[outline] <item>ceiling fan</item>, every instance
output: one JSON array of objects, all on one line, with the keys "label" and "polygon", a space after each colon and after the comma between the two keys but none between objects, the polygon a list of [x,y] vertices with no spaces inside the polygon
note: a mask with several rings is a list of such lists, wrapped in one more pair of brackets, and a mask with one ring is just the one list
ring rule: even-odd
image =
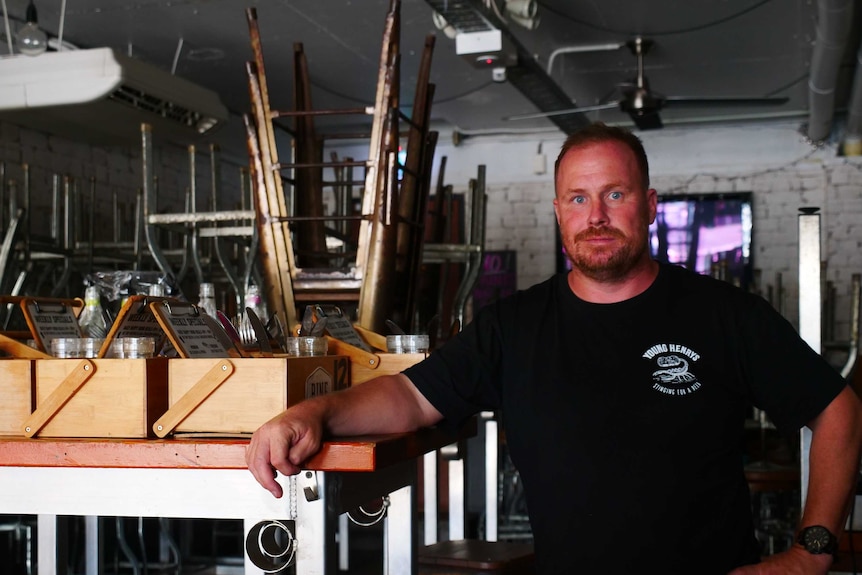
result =
[{"label": "ceiling fan", "polygon": [[667,106],[742,106],[781,105],[789,100],[785,97],[723,97],[719,98],[672,96],[666,96],[650,89],[648,80],[644,73],[644,56],[653,44],[651,40],[638,37],[626,43],[637,59],[637,75],[634,81],[620,84],[621,96],[618,100],[596,105],[518,115],[507,117],[503,120],[522,120],[618,108],[629,115],[640,130],[660,129],[663,125],[659,112]]}]

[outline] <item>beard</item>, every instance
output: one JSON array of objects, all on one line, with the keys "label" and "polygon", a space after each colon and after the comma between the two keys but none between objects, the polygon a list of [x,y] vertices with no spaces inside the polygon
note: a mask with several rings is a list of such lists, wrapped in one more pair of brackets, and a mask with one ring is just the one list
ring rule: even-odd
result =
[{"label": "beard", "polygon": [[[573,268],[593,280],[603,282],[623,279],[638,264],[643,260],[647,250],[647,229],[633,237],[626,236],[622,231],[612,227],[603,226],[595,228],[589,228],[569,238],[564,238],[564,247]],[[589,240],[593,238],[614,238],[619,240],[612,245],[602,246],[591,245]]]}]

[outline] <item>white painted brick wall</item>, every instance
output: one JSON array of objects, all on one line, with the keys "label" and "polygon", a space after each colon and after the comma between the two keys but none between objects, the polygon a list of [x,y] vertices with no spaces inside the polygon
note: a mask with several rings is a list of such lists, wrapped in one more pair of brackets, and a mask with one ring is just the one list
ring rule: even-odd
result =
[{"label": "white painted brick wall", "polygon": [[[518,288],[524,288],[543,280],[553,273],[555,265],[554,250],[546,249],[549,244],[553,246],[555,241],[556,225],[552,205],[554,190],[550,183],[517,183],[510,185],[486,185],[487,204],[486,209],[486,242],[485,246],[487,250],[515,250],[517,254],[518,276]],[[466,186],[453,186],[453,192],[458,193],[466,193]]]},{"label": "white painted brick wall", "polygon": [[[132,217],[137,194],[143,185],[143,168],[140,148],[89,146],[0,122],[0,162],[5,164],[6,176],[19,195],[19,203],[23,203],[22,164],[28,164],[30,172],[33,224],[35,233],[46,233],[51,209],[52,181],[55,174],[73,179],[79,193],[88,199],[91,180],[95,181],[96,212],[102,215],[96,228],[96,240],[111,240],[112,221],[111,214],[112,196],[116,193],[128,217]],[[158,183],[157,212],[184,212],[186,191],[190,186],[190,155],[188,149],[172,146],[154,148],[153,167]],[[207,149],[197,149],[196,168],[197,210],[208,211],[211,205],[211,190],[209,153]],[[221,168],[220,209],[233,209],[239,205],[239,167],[223,164]],[[131,234],[132,219],[121,223],[124,233]]]}]

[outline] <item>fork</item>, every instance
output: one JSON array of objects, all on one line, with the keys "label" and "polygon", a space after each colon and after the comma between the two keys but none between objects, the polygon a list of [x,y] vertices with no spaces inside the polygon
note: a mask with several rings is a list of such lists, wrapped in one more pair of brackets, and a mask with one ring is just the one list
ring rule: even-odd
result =
[{"label": "fork", "polygon": [[257,343],[257,339],[253,330],[249,322],[245,321],[244,315],[237,315],[232,322],[240,338],[240,341],[244,348],[248,348]]}]

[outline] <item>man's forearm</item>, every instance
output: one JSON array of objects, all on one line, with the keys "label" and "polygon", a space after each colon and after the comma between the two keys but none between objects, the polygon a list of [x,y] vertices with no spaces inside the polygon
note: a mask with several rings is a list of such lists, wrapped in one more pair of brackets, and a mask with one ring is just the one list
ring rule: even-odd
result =
[{"label": "man's forearm", "polygon": [[415,388],[405,376],[399,374],[382,376],[343,391],[315,398],[314,402],[307,405],[299,404],[297,408],[314,409],[318,414],[327,433],[331,435],[342,436],[383,433],[394,433],[410,431],[436,423],[440,419],[440,415]]},{"label": "man's forearm", "polygon": [[822,525],[837,535],[843,530],[845,520],[855,494],[862,444],[862,420],[859,416],[859,402],[851,388],[846,388],[812,424],[813,433],[809,455],[809,475],[808,494],[801,520],[801,526]]}]

